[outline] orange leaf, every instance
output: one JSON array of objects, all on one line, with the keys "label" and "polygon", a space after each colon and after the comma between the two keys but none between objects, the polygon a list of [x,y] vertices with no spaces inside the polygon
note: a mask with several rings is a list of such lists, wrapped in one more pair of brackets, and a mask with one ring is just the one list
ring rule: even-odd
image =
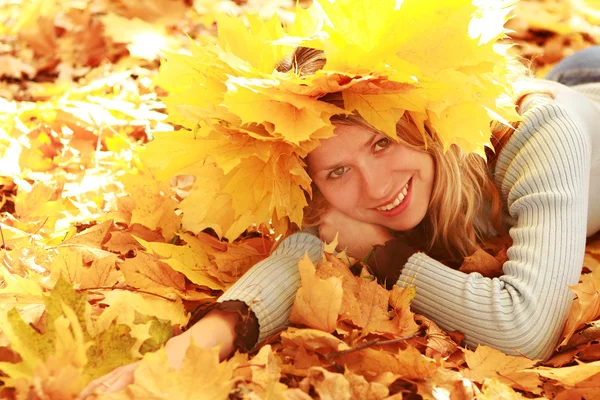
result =
[{"label": "orange leaf", "polygon": [[338,363],[343,364],[353,372],[362,375],[369,381],[378,375],[385,372],[390,372],[408,380],[421,380],[429,378],[436,372],[438,365],[436,361],[421,354],[418,350],[411,346],[404,350],[399,350],[398,353],[391,353],[386,351],[369,348],[363,350],[345,354],[337,358]]},{"label": "orange leaf", "polygon": [[141,252],[136,257],[127,259],[122,263],[120,267],[124,274],[126,283],[136,288],[160,294],[171,294],[176,290],[185,291],[185,279],[183,274],[175,271],[168,265],[159,261],[157,257]]},{"label": "orange leaf", "polygon": [[600,295],[594,275],[600,274],[600,270],[596,270],[599,272],[583,275],[583,281],[574,286],[570,287],[577,296],[572,305],[569,314],[562,336],[564,338],[560,344],[561,347],[566,344],[575,332],[587,322],[594,320],[600,315]]},{"label": "orange leaf", "polygon": [[462,265],[458,270],[467,273],[478,272],[484,276],[492,278],[503,275],[502,264],[496,258],[479,247],[471,256],[465,258]]},{"label": "orange leaf", "polygon": [[343,292],[342,287],[342,282],[340,278],[333,277],[323,280],[316,276],[316,269],[306,254],[304,259],[299,262],[299,267],[302,286],[297,292],[296,299],[291,312],[290,321],[293,323],[305,325],[309,327],[322,330],[326,332],[331,332],[335,331],[338,316],[341,309]]},{"label": "orange leaf", "polygon": [[484,346],[479,346],[475,352],[464,349],[465,358],[469,368],[462,372],[465,377],[474,381],[482,383],[491,378],[498,379],[503,383],[509,385],[536,393],[540,393],[541,382],[538,375],[531,370],[523,371],[534,366],[538,362],[523,357],[509,356],[496,349]]}]

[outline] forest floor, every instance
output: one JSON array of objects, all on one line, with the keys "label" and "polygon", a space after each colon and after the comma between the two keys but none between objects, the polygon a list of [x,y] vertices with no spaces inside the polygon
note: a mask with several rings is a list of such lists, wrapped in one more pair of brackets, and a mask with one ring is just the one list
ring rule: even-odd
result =
[{"label": "forest floor", "polygon": [[[428,319],[409,311],[414,289],[386,291],[364,272],[358,277],[348,272],[349,260],[331,255],[317,268],[305,260],[300,263],[303,285],[294,305],[293,326],[273,338],[256,353],[236,355],[220,364],[216,352],[192,346],[181,370],[172,370],[166,362],[162,345],[186,325],[192,309],[209,305],[245,271],[267,256],[276,239],[262,225],[229,244],[206,232],[195,235],[183,230],[178,206],[194,182],[188,175],[161,182],[148,174],[140,160],[146,144],[158,133],[179,128],[166,121],[165,92],[155,81],[165,53],[189,50],[192,39],[216,33],[214,12],[225,10],[242,16],[252,10],[266,17],[277,11],[283,21],[292,19],[294,2],[286,0],[223,1],[209,0],[34,0],[5,2],[0,11],[0,262],[0,397],[12,399],[76,399],[88,382],[122,365],[142,359],[132,386],[107,398],[203,399],[208,398],[354,399],[415,398],[437,399],[600,398],[600,305],[600,238],[589,241],[579,284],[572,289],[577,294],[562,339],[552,358],[545,362],[510,356],[483,346],[474,351],[463,348],[461,332],[444,332]],[[557,62],[576,51],[600,43],[600,2],[596,0],[521,1],[508,24],[516,50],[541,78]],[[306,313],[323,294],[339,294],[340,306],[352,311],[341,315],[340,309],[322,308],[318,315]],[[508,245],[500,240],[482,249],[480,255],[497,263]]]}]

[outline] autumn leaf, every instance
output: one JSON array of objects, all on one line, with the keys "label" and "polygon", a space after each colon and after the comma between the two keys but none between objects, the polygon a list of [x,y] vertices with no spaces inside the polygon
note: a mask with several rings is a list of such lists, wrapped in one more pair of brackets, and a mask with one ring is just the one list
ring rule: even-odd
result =
[{"label": "autumn leaf", "polygon": [[530,371],[524,371],[536,365],[537,361],[533,360],[529,360],[523,357],[510,356],[506,355],[498,350],[484,346],[479,346],[475,351],[465,350],[465,359],[469,368],[463,371],[464,376],[474,381],[483,383],[488,379],[493,379],[508,385],[512,386],[539,394],[541,383],[537,374]]},{"label": "autumn leaf", "polygon": [[308,370],[307,376],[300,382],[299,387],[306,393],[313,391],[322,399],[332,399],[336,398],[348,400],[351,400],[350,384],[346,378],[341,374],[332,373],[320,367],[313,367]]},{"label": "autumn leaf", "polygon": [[125,282],[134,287],[139,289],[143,289],[155,293],[168,295],[178,291],[185,291],[185,279],[184,275],[174,270],[167,264],[159,260],[158,257],[145,253],[139,253],[136,257],[125,260],[120,266],[125,278]]},{"label": "autumn leaf", "polygon": [[[315,100],[329,92],[342,92],[347,106],[393,138],[395,121],[407,112],[423,134],[426,128],[468,149],[472,140],[485,141],[490,119],[513,120],[513,112],[495,100],[507,82],[489,77],[498,72],[497,53],[508,47],[531,64],[540,78],[566,55],[600,43],[598,0],[520,0],[505,27],[505,1],[477,12],[472,0],[441,2],[344,0],[318,2],[331,11],[332,19],[323,22],[323,11],[303,0],[196,1],[172,0],[127,0],[95,2],[92,8],[80,2],[35,0],[3,4],[0,8],[0,339],[1,398],[75,399],[87,381],[147,355],[134,385],[107,398],[189,397],[321,399],[480,398],[598,398],[598,282],[600,238],[589,238],[581,278],[559,350],[542,366],[488,349],[460,350],[461,332],[444,332],[434,322],[409,310],[416,287],[384,289],[363,273],[355,276],[346,256],[327,254],[324,263],[304,269],[302,297],[296,302],[305,306],[301,324],[318,328],[292,327],[274,336],[252,356],[238,353],[220,365],[213,350],[191,349],[183,372],[170,369],[164,356],[163,344],[186,325],[194,307],[211,303],[246,270],[270,254],[275,237],[300,223],[311,187],[304,160],[306,155],[334,132],[329,122],[332,113],[349,113]],[[511,244],[508,236],[486,239],[463,267],[463,271],[498,277]],[[300,44],[326,52],[326,69],[309,76],[272,70]],[[510,34],[495,46],[493,36]],[[434,64],[421,54],[437,54]],[[420,333],[406,340],[384,342]],[[473,18],[468,27],[458,21]],[[358,12],[366,18],[348,18]],[[490,117],[486,107],[499,113]]]},{"label": "autumn leaf", "polygon": [[516,392],[508,385],[502,383],[496,379],[490,379],[486,380],[483,386],[481,395],[477,397],[480,399],[489,400],[498,399],[515,400],[526,399],[520,393]]},{"label": "autumn leaf", "polygon": [[141,398],[168,399],[176,398],[181,399],[196,399],[200,393],[206,398],[221,399],[226,399],[233,386],[233,372],[237,365],[232,362],[225,362],[219,363],[219,348],[205,349],[198,346],[192,341],[189,346],[180,369],[176,370],[169,365],[164,348],[154,353],[148,353],[134,373],[134,383],[122,391],[111,395],[103,396],[103,398],[116,400],[120,399]]},{"label": "autumn leaf", "polygon": [[570,288],[577,296],[571,307],[567,321],[562,334],[563,339],[560,344],[561,346],[567,343],[576,330],[583,326],[587,322],[596,319],[600,314],[600,292],[598,291],[597,280],[600,275],[600,270],[596,270],[594,273],[583,275],[582,282]]},{"label": "autumn leaf", "polygon": [[270,346],[267,345],[262,347],[258,353],[252,359],[248,361],[249,367],[250,375],[247,379],[250,389],[259,396],[270,398],[281,398],[288,386],[280,382],[282,369],[278,358],[275,354]]},{"label": "autumn leaf", "polygon": [[596,375],[600,372],[600,361],[596,361],[591,363],[578,363],[578,365],[560,368],[551,368],[541,367],[527,370],[527,371],[534,372],[543,377],[555,380],[568,387],[573,387],[589,378],[590,378]]},{"label": "autumn leaf", "polygon": [[363,376],[368,380],[372,379],[380,373],[390,372],[408,380],[423,380],[433,376],[438,367],[437,362],[423,355],[413,347],[409,346],[404,350],[399,350],[395,353],[370,348],[338,357],[338,361],[354,372]]},{"label": "autumn leaf", "polygon": [[305,325],[311,328],[319,329],[328,332],[332,332],[336,329],[336,324],[341,307],[343,293],[341,279],[333,277],[324,280],[316,277],[316,269],[306,254],[303,260],[299,261],[299,266],[301,281],[301,286],[296,295],[296,299],[290,315],[290,321],[297,324]]},{"label": "autumn leaf", "polygon": [[462,265],[459,270],[465,273],[477,272],[486,277],[491,278],[502,276],[504,273],[502,267],[503,263],[499,261],[493,256],[479,247],[471,256],[465,257]]}]

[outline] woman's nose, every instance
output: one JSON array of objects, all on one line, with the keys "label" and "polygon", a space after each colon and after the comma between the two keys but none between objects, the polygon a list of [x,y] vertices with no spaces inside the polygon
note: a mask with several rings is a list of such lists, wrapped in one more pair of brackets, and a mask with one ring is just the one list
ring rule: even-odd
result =
[{"label": "woman's nose", "polygon": [[363,195],[369,199],[375,201],[380,200],[384,200],[392,194],[390,190],[394,189],[391,186],[391,175],[389,171],[374,169],[368,169],[366,168],[361,171]]}]

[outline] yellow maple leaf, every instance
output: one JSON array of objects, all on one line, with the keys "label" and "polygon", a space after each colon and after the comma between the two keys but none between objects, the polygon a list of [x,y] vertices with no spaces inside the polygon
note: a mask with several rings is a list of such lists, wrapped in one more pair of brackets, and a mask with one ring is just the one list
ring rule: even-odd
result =
[{"label": "yellow maple leaf", "polygon": [[225,96],[223,104],[233,113],[241,118],[242,123],[253,123],[262,124],[266,122],[273,124],[273,132],[269,132],[272,136],[281,138],[286,141],[298,145],[303,141],[309,140],[316,131],[331,126],[329,117],[345,111],[333,105],[316,99],[291,93],[285,93],[273,87],[279,82],[270,83],[268,87],[262,87],[262,83],[244,79],[236,79],[230,78],[228,82],[229,89]]},{"label": "yellow maple leaf", "polygon": [[485,346],[479,346],[474,352],[466,349],[462,350],[465,354],[465,359],[469,368],[462,371],[463,375],[467,378],[477,382],[483,383],[488,379],[497,379],[503,384],[517,387],[518,388],[540,393],[541,382],[538,375],[528,369],[537,364],[537,360],[530,360],[524,357],[511,356],[507,355],[496,349]]},{"label": "yellow maple leaf", "polygon": [[487,379],[482,388],[482,393],[478,397],[478,399],[485,400],[493,400],[497,399],[514,400],[527,399],[519,393],[515,391],[508,385],[501,382],[497,379]]},{"label": "yellow maple leaf", "polygon": [[166,243],[152,242],[147,242],[138,238],[137,239],[147,251],[159,256],[165,264],[169,265],[174,270],[183,274],[192,282],[198,285],[208,287],[215,290],[224,290],[225,286],[208,273],[212,265],[211,261],[207,252],[211,249],[203,245],[191,235],[183,234],[180,237],[188,243],[184,245],[175,245]]},{"label": "yellow maple leaf", "polygon": [[246,15],[248,23],[248,28],[239,18],[233,18],[224,14],[219,14],[216,19],[219,29],[219,41],[221,48],[233,54],[246,62],[260,72],[270,74],[273,70],[278,61],[282,59],[291,49],[288,47],[272,43],[285,35],[285,34],[278,16],[276,15],[266,21],[261,20],[258,15],[252,14]]},{"label": "yellow maple leaf", "polygon": [[184,325],[188,320],[181,299],[170,301],[166,299],[142,293],[118,290],[104,292],[104,299],[100,301],[101,304],[108,305],[108,309],[113,306],[118,310],[133,308],[137,312],[142,315],[155,317],[161,320],[170,321],[172,325]]},{"label": "yellow maple leaf", "polygon": [[237,365],[234,361],[230,362],[219,362],[219,348],[203,349],[191,341],[180,369],[176,370],[170,366],[164,349],[147,354],[136,369],[134,375],[134,383],[122,391],[103,398],[115,400],[136,398],[173,399],[189,400],[201,398],[220,399],[227,399],[230,391],[234,385],[233,373]]},{"label": "yellow maple leaf", "polygon": [[129,195],[118,200],[119,204],[119,210],[111,215],[119,222],[124,222],[130,225],[136,224],[140,224],[151,230],[158,230],[166,240],[171,240],[180,227],[180,220],[175,211],[178,204],[170,197],[171,191],[169,185],[165,182],[160,182],[156,180],[150,175],[146,173],[138,175],[127,175],[121,178]]},{"label": "yellow maple leaf", "polygon": [[110,13],[102,18],[104,26],[105,34],[117,43],[126,43],[129,51],[132,56],[151,61],[159,57],[164,50],[172,50],[175,46],[175,42],[167,34],[166,30],[163,26],[149,23],[138,18],[126,18],[112,13]]},{"label": "yellow maple leaf", "polygon": [[123,273],[126,283],[132,287],[163,295],[172,296],[176,293],[185,291],[185,278],[183,274],[174,270],[167,264],[161,261],[159,257],[144,252],[140,252],[133,258],[126,259],[119,267]]}]

